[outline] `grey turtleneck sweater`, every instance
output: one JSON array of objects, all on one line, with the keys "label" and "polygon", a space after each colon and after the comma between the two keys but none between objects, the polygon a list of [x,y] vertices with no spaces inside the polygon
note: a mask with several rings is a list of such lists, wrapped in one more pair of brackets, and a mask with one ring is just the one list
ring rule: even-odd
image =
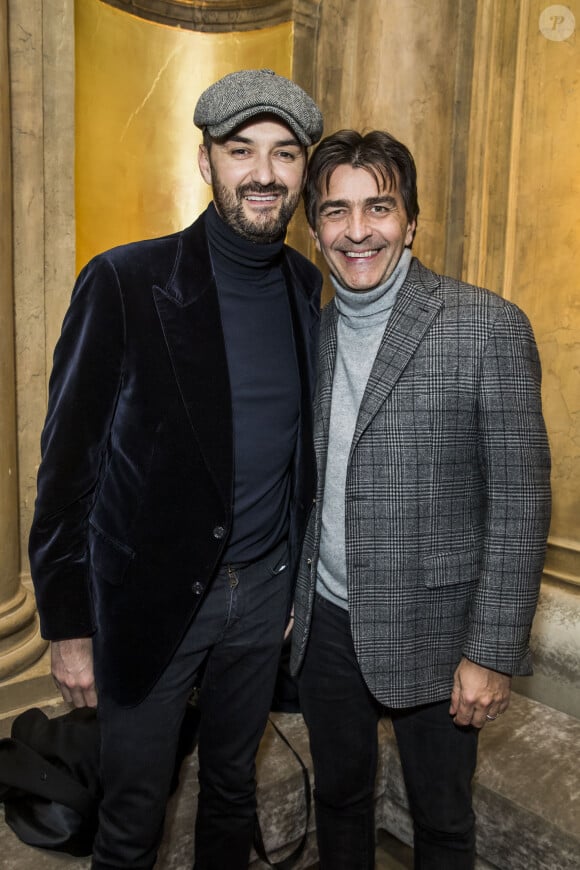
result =
[{"label": "grey turtleneck sweater", "polygon": [[406,248],[393,272],[384,284],[365,293],[347,290],[333,278],[336,293],[335,302],[339,314],[337,330],[337,350],[334,373],[322,518],[321,536],[316,589],[319,594],[344,609],[348,609],[345,534],[345,493],[348,459],[362,397],[398,291],[406,278],[412,256],[410,249]]}]

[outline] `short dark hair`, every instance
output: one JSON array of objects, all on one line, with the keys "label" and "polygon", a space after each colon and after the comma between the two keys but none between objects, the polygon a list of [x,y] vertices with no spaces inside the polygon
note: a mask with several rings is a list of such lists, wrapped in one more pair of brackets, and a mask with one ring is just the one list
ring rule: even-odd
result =
[{"label": "short dark hair", "polygon": [[306,216],[311,227],[315,229],[316,219],[316,204],[324,186],[329,190],[330,176],[339,165],[349,165],[355,168],[364,168],[374,175],[378,184],[386,185],[387,181],[400,192],[409,222],[416,221],[419,213],[415,162],[409,149],[387,132],[375,130],[364,135],[356,131],[344,129],[337,132],[323,139],[313,153],[310,159],[304,193]]}]

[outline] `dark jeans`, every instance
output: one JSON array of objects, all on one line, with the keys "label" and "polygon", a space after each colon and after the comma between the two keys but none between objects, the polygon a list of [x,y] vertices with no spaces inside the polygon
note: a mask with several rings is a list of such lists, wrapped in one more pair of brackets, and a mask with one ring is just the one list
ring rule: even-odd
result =
[{"label": "dark jeans", "polygon": [[218,573],[199,612],[158,683],[143,702],[132,708],[121,707],[101,693],[99,699],[102,745],[102,776],[105,793],[100,809],[99,828],[94,847],[93,870],[127,869],[148,870],[154,866],[163,826],[165,810],[170,787],[178,737],[186,704],[202,665],[201,718],[198,747],[200,788],[195,840],[195,870],[247,870],[255,817],[255,755],[268,718],[287,612],[290,590],[289,571],[281,569],[287,556],[285,543],[259,562],[234,571],[225,568]]},{"label": "dark jeans", "polygon": [[356,659],[347,612],[317,596],[308,648],[299,681],[302,710],[309,730],[315,777],[315,806],[321,870],[373,870],[375,849],[374,793],[377,764],[377,727],[379,718],[388,712],[393,721],[414,825],[415,870],[471,870],[474,862],[474,817],[471,804],[471,782],[476,763],[478,731],[455,726],[448,712],[449,701],[397,711],[387,711],[373,698],[365,684]]}]

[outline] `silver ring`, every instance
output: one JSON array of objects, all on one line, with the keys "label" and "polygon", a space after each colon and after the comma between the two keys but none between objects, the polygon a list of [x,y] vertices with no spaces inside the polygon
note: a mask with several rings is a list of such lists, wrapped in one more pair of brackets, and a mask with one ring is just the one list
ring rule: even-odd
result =
[{"label": "silver ring", "polygon": [[495,721],[497,717],[498,716],[494,716],[486,715],[486,719],[490,721]]}]

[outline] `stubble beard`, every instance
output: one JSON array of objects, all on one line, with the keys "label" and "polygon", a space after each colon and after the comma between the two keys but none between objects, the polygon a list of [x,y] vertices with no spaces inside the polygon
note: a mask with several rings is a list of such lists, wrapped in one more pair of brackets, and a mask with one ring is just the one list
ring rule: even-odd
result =
[{"label": "stubble beard", "polygon": [[[290,195],[286,186],[276,184],[262,185],[256,183],[239,186],[233,193],[214,178],[212,183],[213,199],[218,212],[224,221],[242,238],[257,244],[269,244],[284,238],[289,223],[298,205],[300,192]],[[262,194],[273,193],[283,196],[280,205],[257,216],[253,219],[248,218],[244,210],[244,198],[250,193]]]}]

